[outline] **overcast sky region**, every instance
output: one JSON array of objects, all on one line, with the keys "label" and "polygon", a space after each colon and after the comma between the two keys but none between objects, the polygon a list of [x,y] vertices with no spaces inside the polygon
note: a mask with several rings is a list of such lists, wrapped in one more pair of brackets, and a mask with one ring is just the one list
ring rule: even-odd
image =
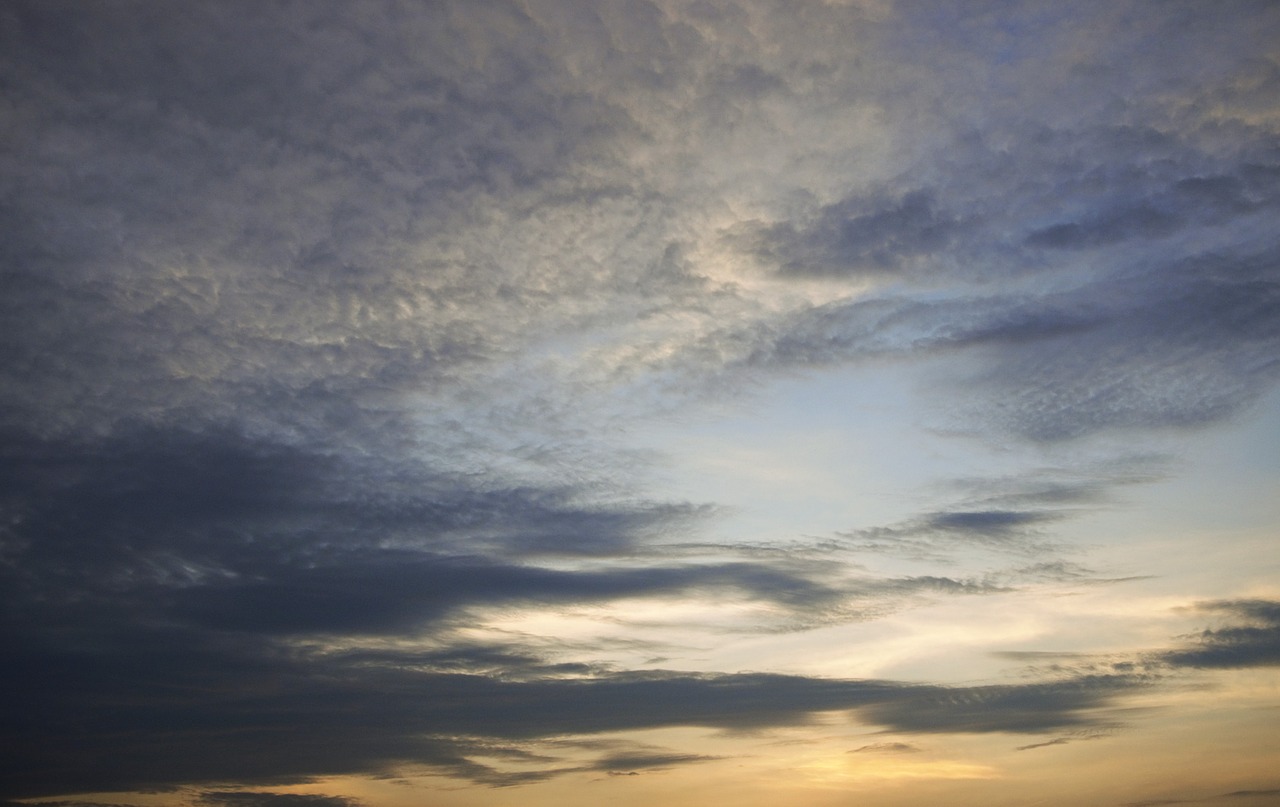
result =
[{"label": "overcast sky region", "polygon": [[975,0],[211,0],[7,0],[0,10],[0,805],[79,807],[561,807],[565,805],[799,807],[1280,806],[1280,4],[1271,1]]}]

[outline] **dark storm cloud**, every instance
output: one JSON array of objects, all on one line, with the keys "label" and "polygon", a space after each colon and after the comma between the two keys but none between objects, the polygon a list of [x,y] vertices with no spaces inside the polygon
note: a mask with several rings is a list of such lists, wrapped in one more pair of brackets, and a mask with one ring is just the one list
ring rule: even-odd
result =
[{"label": "dark storm cloud", "polygon": [[1242,668],[1280,665],[1280,602],[1265,600],[1211,601],[1199,605],[1197,610],[1223,619],[1227,624],[1207,629],[1191,637],[1194,641],[1180,649],[1164,654],[1163,659],[1172,665],[1196,668]]}]

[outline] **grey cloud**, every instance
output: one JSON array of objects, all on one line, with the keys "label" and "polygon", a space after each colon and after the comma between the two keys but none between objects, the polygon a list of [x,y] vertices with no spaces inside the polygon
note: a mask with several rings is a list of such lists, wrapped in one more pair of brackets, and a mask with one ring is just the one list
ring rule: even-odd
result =
[{"label": "grey cloud", "polygon": [[[552,760],[535,771],[508,772],[471,758],[496,753],[459,742],[458,736],[520,739],[677,725],[749,730],[805,722],[810,712],[859,706],[911,688],[890,682],[830,682],[782,676],[694,676],[621,674],[588,662],[549,662],[523,648],[458,644],[448,632],[452,622],[474,606],[605,602],[621,597],[703,592],[772,601],[804,620],[923,594],[983,594],[1000,589],[981,582],[929,577],[841,582],[818,573],[819,564],[763,555],[753,561],[689,562],[642,552],[642,535],[680,527],[684,509],[578,506],[571,492],[487,488],[402,456],[364,457],[255,437],[230,428],[184,433],[141,427],[133,432],[75,440],[7,435],[0,485],[13,516],[3,536],[7,714],[3,734],[27,750],[3,771],[19,795],[225,782],[282,784],[321,774],[372,773],[415,761],[474,782],[506,786],[557,776],[574,766]],[[293,642],[299,636],[327,636],[342,641],[415,634],[438,647],[416,652],[360,647],[320,654]],[[592,561],[576,571],[535,565],[520,534],[527,530],[548,536],[541,550]],[[598,769],[639,768],[639,757],[628,755]],[[677,753],[649,758],[651,765],[694,762]],[[119,744],[121,730],[136,740]]]},{"label": "grey cloud", "polygon": [[803,276],[852,276],[877,273],[897,269],[910,258],[944,250],[963,225],[960,221],[941,210],[927,191],[912,191],[896,199],[872,199],[853,197],[821,208],[811,221],[798,225],[787,223],[743,225],[727,236],[729,240],[784,275]]},{"label": "grey cloud", "polygon": [[918,747],[909,743],[897,742],[881,742],[867,745],[851,750],[846,753],[871,753],[880,754],[885,753],[890,754],[917,753],[922,750]]},{"label": "grey cloud", "polygon": [[1280,795],[1280,789],[1259,789],[1255,790],[1241,790],[1209,796],[1199,799],[1158,799],[1124,803],[1123,807],[1159,807],[1163,805],[1201,803],[1215,801],[1243,799],[1262,799],[1259,804],[1273,804],[1275,798]]},{"label": "grey cloud", "polygon": [[1035,743],[1017,747],[1015,750],[1021,751],[1066,744],[1070,742],[1069,738],[1055,738],[1046,742]]},{"label": "grey cloud", "polygon": [[[1113,3],[1085,9],[1109,36],[1082,43],[1029,6],[1001,6],[1011,23],[1047,31],[1048,51],[1028,53],[985,13],[947,13],[948,35],[924,50],[909,32],[931,9],[899,7],[883,18],[839,4],[662,8],[649,3],[229,3],[200,5],[42,1],[0,8],[0,278],[1,630],[6,649],[3,780],[14,795],[247,783],[262,787],[421,762],[458,779],[504,787],[584,769],[581,763],[533,755],[520,744],[566,734],[691,725],[741,732],[802,723],[833,709],[900,731],[1052,732],[1106,721],[1106,708],[1146,680],[1121,676],[998,688],[960,688],[778,676],[617,673],[590,660],[555,662],[525,648],[459,643],[450,631],[472,607],[586,603],[697,592],[771,602],[797,622],[874,615],[916,596],[1001,592],[993,581],[937,576],[845,580],[843,568],[724,549],[721,562],[696,562],[649,545],[690,529],[710,508],[643,499],[597,424],[628,408],[614,382],[630,373],[682,403],[705,382],[865,360],[959,355],[978,369],[945,399],[1003,436],[1063,442],[1118,428],[1195,427],[1231,417],[1276,383],[1276,138],[1257,117],[1274,114],[1276,63],[1247,58],[1275,39],[1270,7],[1153,15],[1160,53],[1138,59],[1131,26],[1110,26]],[[850,540],[936,553],[949,544],[1036,553],[1050,508],[1096,502],[1112,483],[1087,474],[941,510]],[[1221,611],[1235,621],[1166,656],[1173,666],[1225,667],[1272,663],[1271,612],[1238,603]],[[778,283],[884,283],[866,296],[776,312],[771,300],[698,264],[713,246],[747,253]],[[693,319],[653,361],[598,359],[587,348],[630,343],[633,324]],[[585,769],[615,772],[700,761],[675,749],[603,752]],[[975,98],[965,55],[993,53],[1016,65]],[[304,803],[277,793],[217,790],[211,803]],[[1048,560],[1027,573],[1075,579],[1080,570]],[[412,637],[432,649],[398,652],[378,643]],[[506,469],[520,463],[543,471],[536,482]],[[874,145],[881,129],[902,135],[892,148]],[[317,635],[343,648],[318,652]]]},{"label": "grey cloud", "polygon": [[385,552],[338,554],[324,564],[306,568],[260,569],[261,580],[216,582],[172,594],[173,606],[167,613],[206,628],[273,633],[398,633],[438,620],[457,609],[482,604],[587,603],[633,596],[723,590],[770,599],[797,606],[820,604],[835,597],[835,592],[814,582],[782,572],[743,564],[716,564],[574,572],[567,572],[465,559],[458,560],[421,553]]},{"label": "grey cloud", "polygon": [[1029,469],[1016,475],[995,477],[972,477],[956,479],[949,485],[966,495],[962,502],[965,507],[998,509],[1043,508],[1065,516],[1080,508],[1107,504],[1115,500],[1118,491],[1128,487],[1153,483],[1168,477],[1172,467],[1170,457],[1157,454],[1129,454],[1074,467],[1044,467]]},{"label": "grey cloud", "polygon": [[1034,439],[1050,441],[1068,439],[1112,428],[1183,428],[1201,426],[1234,415],[1274,384],[1278,367],[1271,357],[1280,334],[1276,327],[1277,286],[1275,254],[1225,258],[1209,255],[1132,282],[1121,281],[1098,288],[1098,295],[1134,293],[1138,306],[1116,312],[1113,320],[1080,339],[1045,344],[1042,349],[1011,349],[980,381],[1002,396],[992,420]]},{"label": "grey cloud", "polygon": [[611,671],[602,665],[579,662],[548,663],[544,658],[522,647],[471,643],[454,640],[442,649],[414,652],[399,650],[393,651],[370,649],[349,650],[341,653],[341,658],[355,667],[387,665],[398,668],[445,674],[468,674],[490,676],[507,680],[529,680],[547,678],[606,674]]},{"label": "grey cloud", "polygon": [[1050,560],[1015,569],[1011,572],[1018,578],[1029,578],[1035,580],[1068,581],[1079,584],[1096,585],[1111,585],[1141,580],[1150,579],[1148,575],[1130,575],[1114,577],[1100,577],[1097,571],[1074,562],[1063,560]]},{"label": "grey cloud", "polygon": [[[1135,82],[1126,105],[1102,104],[1084,66],[1059,89],[1081,100],[1077,119],[1056,118],[1061,96],[1047,105],[1032,93],[1059,82],[1006,86],[993,95],[1026,111],[1022,115],[994,114],[977,132],[941,128],[930,153],[872,194],[860,190],[836,203],[728,229],[726,238],[777,274],[818,276],[910,266],[882,290],[712,332],[674,361],[706,373],[708,361],[722,360],[721,372],[753,374],[888,358],[903,360],[959,351],[976,360],[970,384],[950,384],[960,415],[949,427],[1045,442],[1074,440],[1110,430],[1196,428],[1234,417],[1276,383],[1275,293],[1277,245],[1270,222],[1280,199],[1274,133],[1254,106],[1234,120],[1214,99],[1252,87],[1274,87],[1276,68],[1272,61],[1250,59],[1254,51],[1210,48],[1214,60],[1197,65],[1141,60],[1153,73]],[[1240,20],[1201,20],[1206,30],[1253,47],[1275,24],[1274,14],[1262,14],[1247,31]],[[1179,113],[1179,127],[1164,126],[1169,86],[1178,86],[1198,99]],[[973,97],[956,75],[955,103],[995,101]],[[1176,40],[1187,31],[1165,19],[1155,23]],[[1093,54],[1101,61],[1124,60],[1123,51]],[[1184,40],[1189,51],[1204,51],[1203,45]],[[992,30],[978,26],[973,36],[989,36]]]},{"label": "grey cloud", "polygon": [[1236,218],[1261,212],[1280,203],[1280,193],[1275,166],[1245,164],[1239,167],[1236,174],[1183,177],[1155,191],[1147,199],[1119,204],[1078,221],[1059,222],[1034,231],[1025,238],[1029,246],[1056,249],[1080,249],[1106,246],[1132,239],[1151,239],[1169,236],[1179,231],[1204,226],[1222,226]]},{"label": "grey cloud", "polygon": [[1067,736],[1058,737],[1045,741],[1016,747],[1015,750],[1020,751],[1063,745],[1075,742],[1102,739],[1109,736],[1109,732],[1096,730],[1085,730],[1075,732]]},{"label": "grey cloud", "polygon": [[[883,577],[869,576],[848,580],[832,587],[834,595],[807,608],[794,610],[776,630],[808,629],[820,625],[856,620],[876,619],[918,603],[929,601],[939,596],[988,596],[1011,592],[1014,588],[986,578],[959,578],[937,575],[919,575],[902,577]],[[885,547],[870,541],[861,544],[854,540],[851,547],[860,551],[875,551]],[[895,548],[901,552],[902,544]]]},{"label": "grey cloud", "polygon": [[985,428],[1045,443],[1072,440],[1108,430],[1194,428],[1232,417],[1274,385],[1280,368],[1274,360],[1280,334],[1277,328],[1277,258],[1274,248],[1262,253],[1207,253],[1097,279],[1069,292],[1044,295],[963,298],[929,302],[903,297],[842,302],[802,311],[773,327],[707,337],[718,353],[732,355],[741,370],[766,370],[829,365],[885,357],[902,359],[963,351],[977,358],[979,370],[954,390],[968,417],[955,425],[962,428]]},{"label": "grey cloud", "polygon": [[[639,562],[641,536],[676,527],[688,514],[683,509],[579,506],[571,492],[489,488],[401,457],[369,458],[255,438],[233,429],[180,433],[148,428],[104,438],[47,439],[7,434],[0,488],[12,516],[2,537],[7,691],[11,696],[3,736],[28,750],[3,771],[19,793],[81,792],[224,781],[278,785],[321,774],[368,773],[413,760],[477,782],[507,786],[560,774],[563,765],[516,774],[476,762],[452,735],[536,736],[547,726],[556,734],[693,723],[738,728],[805,719],[806,682],[779,679],[798,699],[753,715],[733,704],[739,696],[754,705],[770,681],[724,679],[722,706],[705,709],[687,688],[718,685],[697,679],[609,678],[597,664],[548,662],[521,649],[460,645],[449,638],[448,621],[476,605],[604,602],[620,597],[706,592],[773,601],[798,613],[829,610],[850,593],[810,575],[804,565],[756,562],[682,563],[679,557]],[[415,634],[445,646],[415,653],[359,649],[315,657],[289,642],[300,633],[341,639]],[[576,571],[533,565],[524,532],[541,534],[540,552],[589,558],[593,563]],[[580,692],[596,705],[578,715],[556,711],[579,701]],[[530,715],[510,708],[506,692],[529,697]],[[596,676],[599,687],[576,688],[558,677]],[[433,693],[425,712],[404,709],[425,690]],[[135,732],[136,743],[122,747],[108,738],[120,730]],[[929,579],[901,584],[937,589],[948,581]],[[651,701],[665,706],[634,715],[634,703]],[[353,702],[362,718],[349,722]]]},{"label": "grey cloud", "polygon": [[[1190,635],[1177,637],[1180,641],[1174,649],[1121,655],[1099,656],[1076,653],[1002,651],[993,655],[1024,663],[1036,663],[1027,672],[1031,675],[1059,674],[1117,676],[1115,680],[1168,673],[1169,668],[1211,669],[1239,669],[1280,665],[1280,602],[1256,599],[1211,601],[1198,603],[1192,610],[1207,617],[1217,617],[1221,624]],[[1072,739],[1089,739],[1095,735],[1073,735]]]},{"label": "grey cloud", "polygon": [[199,803],[227,807],[356,807],[363,802],[349,797],[300,794],[284,794],[260,791],[210,791],[200,794]]},{"label": "grey cloud", "polygon": [[1079,338],[1108,324],[1107,312],[1088,297],[961,294],[942,297],[901,295],[869,296],[842,300],[792,311],[778,318],[711,332],[672,361],[687,363],[691,372],[709,355],[725,361],[727,372],[775,371],[828,366],[877,359],[909,359],[965,350],[1010,351]]},{"label": "grey cloud", "polygon": [[1197,668],[1242,668],[1280,665],[1280,603],[1267,600],[1208,601],[1197,608],[1207,615],[1217,615],[1226,619],[1228,623],[1221,627],[1206,629],[1193,637],[1195,642],[1164,654],[1163,659],[1172,665]]},{"label": "grey cloud", "polygon": [[[797,609],[819,606],[840,596],[838,591],[797,569],[748,562],[624,564],[649,535],[678,529],[697,509],[668,505],[606,507],[574,503],[571,491],[477,488],[464,477],[439,473],[407,460],[361,460],[255,440],[233,431],[183,435],[147,430],[106,440],[71,442],[12,438],[3,447],[7,463],[0,482],[17,518],[3,538],[10,601],[60,621],[78,613],[92,619],[158,617],[181,620],[194,627],[270,633],[332,632],[382,633],[409,630],[477,604],[594,602],[618,597],[703,590],[764,597]],[[567,572],[529,562],[532,555],[597,558],[595,568]]]},{"label": "grey cloud", "polygon": [[606,97],[575,90],[563,65],[545,52],[540,30],[515,4],[493,3],[456,15],[445,4],[348,6],[324,2],[295,6],[242,3],[176,10],[145,3],[94,5],[55,2],[10,4],[4,9],[6,96],[23,124],[6,132],[4,237],[5,367],[0,419],[46,429],[108,429],[127,417],[183,422],[191,417],[248,420],[306,434],[376,440],[381,427],[409,431],[399,394],[467,379],[535,334],[562,328],[571,306],[555,305],[614,286],[592,266],[521,256],[522,269],[496,248],[483,215],[499,206],[518,225],[574,200],[609,192],[631,198],[634,190],[610,179],[543,186],[612,157],[596,148],[632,125]]},{"label": "grey cloud", "polygon": [[915,693],[908,697],[869,705],[860,710],[865,719],[897,731],[927,733],[1048,732],[1056,729],[1106,725],[1108,719],[1095,711],[1112,700],[1142,685],[1140,678],[1115,675],[1111,676],[1085,676],[1071,680],[1011,686],[974,687]]},{"label": "grey cloud", "polygon": [[[691,98],[751,99],[804,86],[823,98],[854,78],[838,65],[843,38],[819,41],[802,65],[759,61],[759,33],[731,11],[667,16],[648,4],[588,11],[554,3],[532,9],[497,2],[460,15],[432,5],[410,13],[398,5],[212,8],[164,14],[150,7],[15,4],[6,9],[16,104],[42,138],[16,139],[6,256],[10,310],[2,417],[46,428],[108,428],[127,415],[180,422],[192,414],[371,442],[413,429],[399,395],[410,389],[463,390],[536,337],[638,314],[711,306],[694,268],[645,274],[665,247],[682,239],[655,210],[666,200],[634,186],[649,168],[619,166],[619,156],[701,119]],[[1231,416],[1273,382],[1273,374],[1249,372],[1268,345],[1162,343],[1161,299],[1139,312],[1108,311],[1108,278],[1063,299],[989,294],[969,281],[1065,271],[1062,266],[1023,254],[1022,241],[1035,232],[1117,243],[1180,221],[1219,247],[1256,234],[1277,193],[1274,159],[1264,132],[1242,132],[1245,147],[1228,157],[1203,140],[1203,120],[1175,134],[1129,119],[1089,104],[1081,121],[1035,120],[1042,106],[1029,97],[1028,120],[994,118],[986,138],[946,126],[945,162],[922,161],[873,189],[844,189],[834,202],[740,227],[743,247],[786,276],[911,268],[911,284],[962,283],[956,294],[845,303],[734,326],[680,352],[694,378],[718,371],[769,369],[976,348],[990,355],[997,427],[1039,440],[1067,440],[1108,428],[1200,424]],[[567,263],[545,244],[555,229],[535,222],[601,198],[617,201],[622,221],[599,222],[627,245]],[[1171,67],[1174,81],[1210,90],[1270,87],[1275,67],[1216,64]],[[1176,365],[1127,387],[1122,382],[1155,357]],[[722,63],[701,56],[716,37],[744,59]],[[866,97],[906,87],[896,75],[867,83]],[[605,235],[578,231],[562,242],[574,254]],[[1141,260],[1165,263],[1188,257],[1179,243]],[[869,25],[855,9],[815,11],[836,31],[841,13]],[[797,35],[796,22],[773,10],[779,41]],[[1154,344],[1148,356],[1115,357],[1119,344]],[[1073,368],[1071,357],[1107,355],[1106,367]],[[604,86],[623,79],[635,92],[614,101]],[[916,15],[905,11],[883,26],[911,25]],[[1087,95],[1092,84],[1076,77],[1071,91]],[[1134,295],[1167,289],[1166,277]],[[1241,24],[1205,19],[1210,29]],[[1120,329],[1119,318],[1147,327]]]},{"label": "grey cloud", "polygon": [[616,775],[631,775],[641,770],[663,770],[680,765],[694,764],[719,759],[713,756],[693,754],[665,753],[650,752],[648,753],[625,753],[609,755],[593,764],[592,768]]},{"label": "grey cloud", "polygon": [[1181,222],[1173,215],[1145,204],[1112,212],[1104,218],[1082,223],[1057,224],[1034,232],[1027,237],[1026,242],[1029,246],[1056,248],[1079,248],[1109,244],[1133,237],[1144,237],[1149,238],[1167,235],[1175,231]]},{"label": "grey cloud", "polygon": [[884,552],[924,559],[942,559],[960,550],[982,547],[997,549],[1004,553],[1015,555],[1045,556],[1052,551],[1052,546],[1037,527],[1062,519],[1064,514],[1048,510],[952,510],[924,514],[895,525],[866,528],[839,533],[839,537],[847,546],[862,551]]},{"label": "grey cloud", "polygon": [[[541,779],[580,767],[546,758],[538,769],[509,773],[469,757],[507,757],[526,766],[541,760],[510,744],[542,738],[674,726],[698,726],[744,732],[805,723],[815,711],[852,710],[855,717],[893,730],[925,732],[1036,732],[1097,724],[1112,700],[1143,685],[1139,679],[1099,678],[1026,686],[950,688],[879,681],[853,681],[759,674],[620,673],[588,679],[504,681],[485,676],[426,673],[407,667],[242,643],[198,648],[179,637],[141,637],[134,648],[112,645],[14,657],[7,673],[24,700],[7,713],[5,735],[24,737],[2,764],[10,796],[25,797],[77,790],[161,788],[200,783],[286,783],[322,775],[386,772],[406,763],[431,765],[452,776],[500,786]],[[701,761],[684,753],[618,751],[600,758],[593,769],[616,770]]]},{"label": "grey cloud", "polygon": [[990,510],[992,511],[961,511],[937,513],[927,519],[926,528],[952,533],[969,534],[990,538],[1002,538],[1021,531],[1027,527],[1057,519],[1058,514],[1043,512],[1013,511]]}]

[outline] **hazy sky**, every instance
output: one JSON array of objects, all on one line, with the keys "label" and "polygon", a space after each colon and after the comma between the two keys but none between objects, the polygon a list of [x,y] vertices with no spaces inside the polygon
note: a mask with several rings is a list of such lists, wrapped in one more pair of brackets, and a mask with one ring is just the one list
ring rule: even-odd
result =
[{"label": "hazy sky", "polygon": [[1280,3],[1268,2],[927,2],[784,0],[463,0],[436,2],[10,0],[0,5],[0,670],[0,798],[76,807],[483,807],[559,805],[1255,807],[1280,803]]}]

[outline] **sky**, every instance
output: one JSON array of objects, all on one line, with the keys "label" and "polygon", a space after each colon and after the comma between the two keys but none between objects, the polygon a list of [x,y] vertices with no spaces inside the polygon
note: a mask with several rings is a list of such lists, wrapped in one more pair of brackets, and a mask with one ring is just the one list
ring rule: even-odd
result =
[{"label": "sky", "polygon": [[69,807],[491,807],[557,805],[1265,807],[1280,801],[1280,5],[1268,1],[456,0],[452,2],[8,0],[0,15],[0,804]]}]

